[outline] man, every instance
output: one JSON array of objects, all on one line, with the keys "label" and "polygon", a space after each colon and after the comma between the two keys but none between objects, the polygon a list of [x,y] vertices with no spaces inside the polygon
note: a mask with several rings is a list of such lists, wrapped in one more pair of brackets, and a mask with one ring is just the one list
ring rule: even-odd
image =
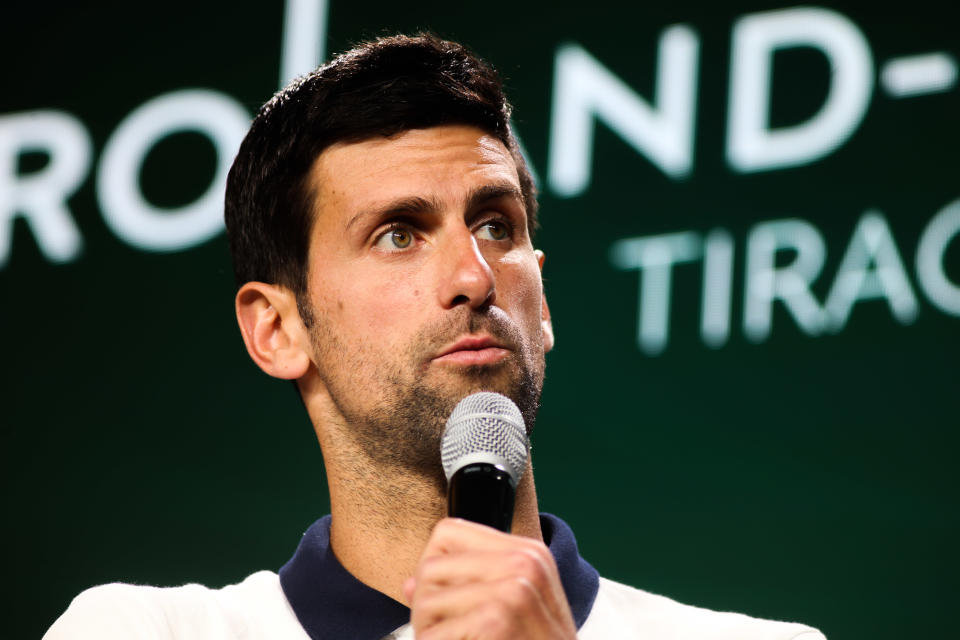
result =
[{"label": "man", "polygon": [[169,589],[112,584],[82,593],[46,637],[307,638],[614,638],[764,638],[814,640],[824,637],[808,627],[698,609],[604,580],[578,555],[571,530],[555,517],[540,516],[529,462],[518,488],[512,534],[446,517],[446,486],[440,463],[440,439],[447,417],[461,398],[479,390],[497,391],[514,400],[532,430],[538,407],[547,353],[555,342],[540,273],[545,257],[531,245],[538,211],[533,183],[509,126],[510,109],[494,70],[458,45],[428,36],[400,36],[363,44],[282,91],[261,109],[236,158],[227,187],[226,220],[238,283],[236,314],[249,355],[267,374],[294,381],[320,441],[330,487],[331,513],[309,529],[292,559],[276,574],[264,571],[218,591],[195,585]]}]

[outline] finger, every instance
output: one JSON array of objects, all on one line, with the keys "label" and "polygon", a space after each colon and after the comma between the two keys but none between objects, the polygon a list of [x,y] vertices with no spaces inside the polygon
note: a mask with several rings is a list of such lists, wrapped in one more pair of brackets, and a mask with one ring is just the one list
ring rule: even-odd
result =
[{"label": "finger", "polygon": [[416,582],[423,589],[441,588],[474,582],[494,581],[511,576],[521,576],[528,580],[536,587],[540,589],[546,588],[554,577],[559,578],[553,559],[549,552],[545,553],[523,547],[501,551],[464,552],[453,554],[439,554],[423,559],[417,569]]},{"label": "finger", "polygon": [[499,611],[488,608],[471,612],[468,616],[442,620],[428,627],[418,627],[412,623],[415,639],[420,640],[459,640],[463,638],[469,638],[473,640],[496,640],[521,637],[518,633],[511,633],[505,617]]},{"label": "finger", "polygon": [[548,548],[540,540],[508,534],[483,525],[455,518],[445,518],[435,526],[421,556],[421,562],[439,556],[486,552],[507,552],[522,551],[540,559],[555,572],[555,562]]},{"label": "finger", "polygon": [[514,536],[480,524],[456,518],[443,518],[434,528],[426,549],[435,553],[452,553],[468,550],[487,550],[492,551],[512,548],[520,541],[539,544],[539,542],[529,538]]},{"label": "finger", "polygon": [[[539,627],[550,618],[550,610],[538,590],[528,581],[519,577],[507,577],[499,580],[481,583],[471,583],[443,589],[415,594],[411,614],[411,623],[419,639],[422,631],[444,623],[444,628],[451,628],[450,621],[459,620],[459,626],[465,629],[482,629],[489,624],[502,625],[517,630],[528,625]],[[478,627],[478,617],[483,623]]]}]

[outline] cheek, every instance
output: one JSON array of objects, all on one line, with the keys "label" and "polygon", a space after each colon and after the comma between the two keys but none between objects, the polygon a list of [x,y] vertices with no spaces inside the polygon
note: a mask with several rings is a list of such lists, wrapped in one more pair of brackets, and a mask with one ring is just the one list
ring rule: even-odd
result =
[{"label": "cheek", "polygon": [[409,278],[394,274],[384,277],[381,273],[380,277],[361,279],[357,278],[353,282],[343,283],[335,293],[335,319],[345,332],[359,336],[361,340],[369,340],[380,342],[390,339],[394,334],[390,329],[395,329],[412,321],[418,308],[422,307],[422,288],[411,285]]},{"label": "cheek", "polygon": [[513,306],[513,315],[528,328],[539,330],[542,311],[542,282],[539,270],[535,265],[532,270],[528,264],[514,271],[510,279],[511,285],[504,293],[510,301],[501,303]]}]

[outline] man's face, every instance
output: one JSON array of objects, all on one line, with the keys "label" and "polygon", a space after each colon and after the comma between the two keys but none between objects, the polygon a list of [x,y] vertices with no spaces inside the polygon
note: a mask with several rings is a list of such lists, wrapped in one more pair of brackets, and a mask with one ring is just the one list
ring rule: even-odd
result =
[{"label": "man's face", "polygon": [[544,370],[544,354],[553,344],[540,273],[543,258],[532,246],[515,163],[504,145],[496,138],[469,126],[442,126],[359,142],[333,145],[321,154],[310,174],[316,202],[308,262],[308,296],[314,319],[310,337],[324,409],[371,458],[378,463],[434,472],[439,468],[439,445],[444,423],[457,402],[468,394],[485,389],[502,393],[516,401],[531,429],[538,405]]}]

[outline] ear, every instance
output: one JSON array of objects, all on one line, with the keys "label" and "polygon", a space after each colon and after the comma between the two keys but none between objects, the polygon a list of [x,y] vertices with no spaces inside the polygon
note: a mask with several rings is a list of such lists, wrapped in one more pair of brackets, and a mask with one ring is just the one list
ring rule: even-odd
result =
[{"label": "ear", "polygon": [[[545,292],[542,295],[542,304],[541,319],[544,347],[544,353],[549,352],[555,344],[555,338],[552,325],[550,311],[546,299]],[[535,254],[537,258],[539,268],[542,274],[543,267],[545,260],[545,254],[539,250],[535,250]]]},{"label": "ear", "polygon": [[294,293],[284,287],[258,282],[247,282],[238,291],[235,302],[237,320],[249,355],[262,370],[271,376],[283,379],[298,379],[308,371],[310,364],[309,335],[300,317]]}]

